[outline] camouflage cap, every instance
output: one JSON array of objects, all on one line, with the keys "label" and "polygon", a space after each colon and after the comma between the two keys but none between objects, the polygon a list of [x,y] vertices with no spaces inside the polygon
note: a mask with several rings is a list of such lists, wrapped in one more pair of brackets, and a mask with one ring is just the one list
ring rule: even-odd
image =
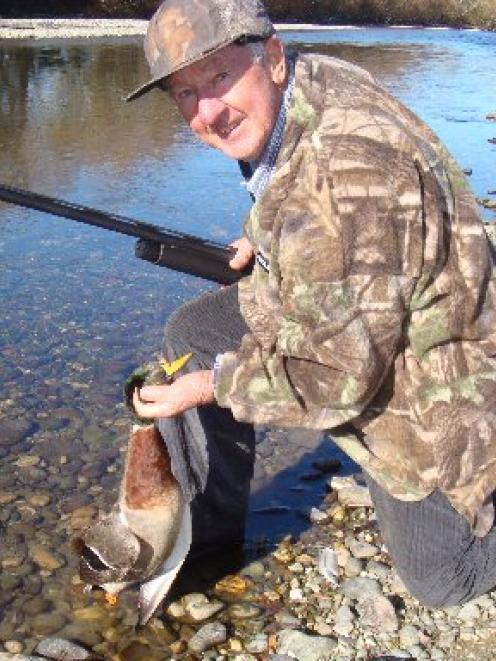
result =
[{"label": "camouflage cap", "polygon": [[134,100],[155,87],[167,76],[201,59],[243,37],[254,37],[267,38],[274,33],[274,28],[260,0],[164,0],[150,20],[144,43],[144,49],[152,77],[148,82],[138,88],[127,97],[128,101]]}]

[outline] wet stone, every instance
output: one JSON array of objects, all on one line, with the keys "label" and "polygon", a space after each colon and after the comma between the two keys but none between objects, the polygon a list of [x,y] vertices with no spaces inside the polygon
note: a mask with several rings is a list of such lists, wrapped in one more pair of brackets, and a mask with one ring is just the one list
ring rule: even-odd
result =
[{"label": "wet stone", "polygon": [[34,563],[43,570],[54,571],[60,568],[66,564],[65,559],[59,554],[41,545],[39,546],[35,546],[30,549],[29,554]]},{"label": "wet stone", "polygon": [[278,636],[278,654],[285,654],[291,657],[295,657],[300,661],[314,661],[320,658],[329,658],[333,653],[338,643],[331,638],[319,636],[311,636],[299,631],[286,629],[280,632]]},{"label": "wet stone", "polygon": [[367,597],[382,596],[382,591],[380,585],[377,580],[366,577],[357,577],[344,580],[340,587],[340,592],[349,598],[359,600]]},{"label": "wet stone", "polygon": [[49,635],[60,631],[67,621],[62,614],[55,612],[50,613],[41,613],[33,617],[30,623],[32,633],[39,635]]},{"label": "wet stone", "polygon": [[240,620],[243,619],[249,619],[257,617],[260,614],[261,610],[257,605],[246,602],[238,602],[229,606],[228,613],[231,618]]},{"label": "wet stone", "polygon": [[378,631],[391,633],[397,631],[399,625],[397,616],[391,602],[385,597],[381,595],[373,595],[362,598],[358,601],[357,608],[360,618],[360,624],[366,626],[370,627]]},{"label": "wet stone", "polygon": [[247,652],[254,654],[262,654],[267,651],[268,647],[268,638],[266,634],[262,633],[258,633],[250,639],[245,643],[245,648]]},{"label": "wet stone", "polygon": [[366,542],[362,542],[354,539],[350,539],[348,545],[350,551],[355,558],[362,559],[367,559],[373,557],[379,553],[379,549],[375,546]]},{"label": "wet stone", "polygon": [[345,576],[351,578],[359,576],[359,575],[363,569],[363,563],[359,558],[350,557],[346,562],[344,569]]},{"label": "wet stone", "polygon": [[37,427],[35,423],[16,420],[17,421],[4,420],[0,422],[0,446],[11,446],[21,442],[35,432]]},{"label": "wet stone", "polygon": [[62,638],[47,638],[39,643],[35,650],[37,653],[48,658],[62,661],[64,660],[79,661],[90,658],[91,654],[81,646],[73,643]]},{"label": "wet stone", "polygon": [[195,653],[200,654],[211,647],[225,642],[227,638],[227,631],[225,626],[219,622],[214,622],[203,625],[189,640],[188,645],[189,650]]},{"label": "wet stone", "polygon": [[405,625],[400,629],[399,633],[399,637],[400,645],[405,648],[408,648],[414,645],[418,645],[420,641],[420,638],[418,629],[412,625]]},{"label": "wet stone", "polygon": [[83,493],[76,493],[64,499],[60,506],[61,511],[64,513],[70,513],[79,508],[88,505],[92,503],[93,499],[90,495]]},{"label": "wet stone", "polygon": [[31,617],[38,614],[48,611],[52,605],[50,601],[40,596],[37,596],[33,598],[28,600],[23,604],[21,609],[26,615]]},{"label": "wet stone", "polygon": [[30,468],[37,466],[40,462],[40,457],[35,455],[21,455],[15,460],[14,465],[21,469]]}]

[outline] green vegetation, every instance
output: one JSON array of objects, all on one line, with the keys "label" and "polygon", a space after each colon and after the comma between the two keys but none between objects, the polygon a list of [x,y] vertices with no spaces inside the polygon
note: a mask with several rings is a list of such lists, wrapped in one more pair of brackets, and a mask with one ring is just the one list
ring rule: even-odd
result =
[{"label": "green vegetation", "polygon": [[[273,19],[280,21],[290,21],[375,24],[443,25],[457,27],[477,27],[496,30],[496,0],[441,0],[437,3],[433,0],[265,0]],[[25,0],[21,3],[16,0],[4,0],[0,14],[4,17],[41,16],[145,17],[149,17],[158,4],[158,0],[65,0],[64,4],[57,0]]]}]

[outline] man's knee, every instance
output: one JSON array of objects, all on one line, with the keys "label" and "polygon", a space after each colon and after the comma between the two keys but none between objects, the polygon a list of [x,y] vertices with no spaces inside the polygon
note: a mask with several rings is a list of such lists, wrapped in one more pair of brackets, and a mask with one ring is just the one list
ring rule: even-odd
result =
[{"label": "man's knee", "polygon": [[408,591],[423,605],[429,608],[445,608],[462,604],[479,595],[475,591],[475,583],[473,571],[468,568],[452,565],[434,570],[426,571],[424,575],[412,575],[407,569],[397,570]]}]

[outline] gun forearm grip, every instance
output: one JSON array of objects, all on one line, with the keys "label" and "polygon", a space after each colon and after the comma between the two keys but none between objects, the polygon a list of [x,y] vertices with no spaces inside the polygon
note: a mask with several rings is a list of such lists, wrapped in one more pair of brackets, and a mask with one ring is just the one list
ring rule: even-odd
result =
[{"label": "gun forearm grip", "polygon": [[136,242],[135,254],[138,258],[185,273],[210,280],[225,285],[233,284],[251,272],[251,267],[242,271],[233,270],[229,266],[229,262],[234,255],[234,251],[227,246],[213,250],[210,246],[208,252],[201,249],[186,249],[181,246],[171,245],[140,239]]}]

